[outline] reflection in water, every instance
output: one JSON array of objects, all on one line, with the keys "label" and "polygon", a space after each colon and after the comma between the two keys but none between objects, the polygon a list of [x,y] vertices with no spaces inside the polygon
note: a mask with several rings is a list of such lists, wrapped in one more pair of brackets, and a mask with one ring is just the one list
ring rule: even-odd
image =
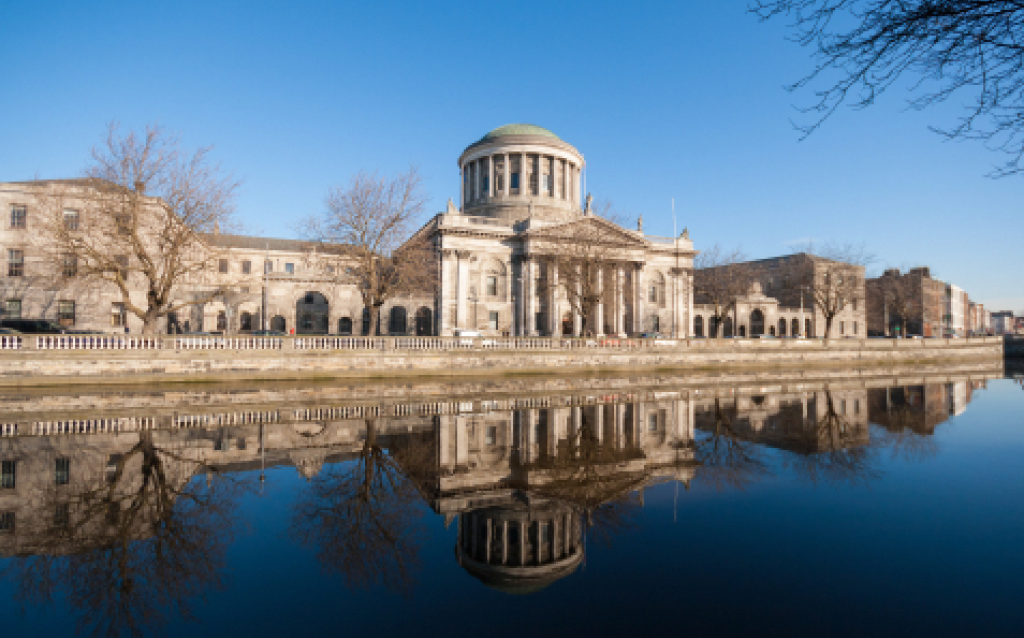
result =
[{"label": "reflection in water", "polygon": [[720,490],[744,488],[782,469],[808,481],[863,483],[879,476],[879,452],[920,461],[937,453],[933,435],[940,423],[962,412],[984,381],[967,380],[910,384],[842,382],[766,386],[756,383],[537,393],[515,397],[409,403],[398,401],[310,407],[213,408],[197,415],[157,410],[129,417],[60,421],[4,416],[0,450],[4,488],[0,490],[0,546],[2,577],[15,582],[22,605],[38,605],[60,598],[75,612],[81,630],[99,635],[148,632],[164,623],[173,608],[188,618],[191,604],[224,584],[225,553],[239,527],[234,510],[243,488],[240,477],[252,488],[265,467],[292,466],[307,480],[291,501],[289,537],[314,553],[325,571],[339,574],[350,588],[382,587],[409,593],[417,583],[426,535],[423,502],[455,526],[455,558],[465,571],[488,586],[509,593],[534,593],[574,573],[585,559],[588,540],[609,542],[633,529],[647,487],[671,481],[686,488],[696,481]]},{"label": "reflection in water", "polygon": [[21,605],[42,605],[60,595],[78,615],[79,633],[95,635],[136,635],[164,624],[166,610],[176,607],[183,616],[191,613],[189,601],[209,589],[222,587],[221,568],[236,525],[232,514],[238,487],[230,480],[219,480],[207,473],[205,481],[192,479],[203,468],[187,445],[164,445],[153,432],[68,445],[68,441],[13,440],[5,442],[4,458],[14,458],[12,473],[19,502],[3,502],[9,530],[0,539],[3,555],[19,557],[5,564],[0,574],[17,582]]}]

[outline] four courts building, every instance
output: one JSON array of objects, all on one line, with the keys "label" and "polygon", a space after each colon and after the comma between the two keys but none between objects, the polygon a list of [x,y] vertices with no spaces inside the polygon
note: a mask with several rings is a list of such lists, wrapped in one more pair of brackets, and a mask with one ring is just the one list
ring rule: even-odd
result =
[{"label": "four courts building", "polygon": [[[680,237],[666,238],[644,234],[641,218],[631,230],[597,214],[584,187],[584,156],[578,149],[542,127],[513,123],[493,130],[465,148],[459,158],[461,202],[434,216],[409,239],[430,245],[439,274],[436,288],[391,299],[380,308],[379,334],[445,336],[473,330],[486,335],[545,336],[631,335],[652,332],[674,337],[704,336],[711,319],[708,308],[694,305],[693,258],[697,254],[685,229]],[[192,303],[160,325],[161,331],[246,333],[266,328],[299,334],[367,334],[372,326],[356,283],[315,253],[325,248],[297,240],[263,238],[210,232],[201,236],[204,247],[217,253],[209,268],[175,287],[176,301]],[[0,228],[0,258],[5,258],[0,279],[0,313],[7,318],[48,318],[70,329],[141,332],[142,321],[126,311],[122,292],[115,284],[60,275],[62,265],[47,255],[41,196],[60,183],[80,186],[79,203],[64,203],[63,221],[72,220],[75,232],[103,223],[100,211],[88,208],[88,182],[56,181],[0,183],[0,208],[9,215]],[[731,312],[739,334],[774,333],[778,323],[780,336],[800,330],[808,336],[822,332],[811,308],[788,309],[758,291]],[[146,288],[131,255],[121,257],[133,304],[145,307]],[[854,319],[848,324],[861,334],[865,322]],[[229,291],[211,297],[210,290]],[[332,247],[343,256],[346,247]]]}]

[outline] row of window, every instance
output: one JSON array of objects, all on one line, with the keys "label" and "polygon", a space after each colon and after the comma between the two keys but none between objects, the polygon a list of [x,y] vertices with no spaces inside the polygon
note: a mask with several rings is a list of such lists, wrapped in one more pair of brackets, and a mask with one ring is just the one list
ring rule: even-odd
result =
[{"label": "row of window", "polygon": [[[0,461],[0,489],[15,489],[17,484],[17,461],[13,460]],[[70,459],[63,457],[55,459],[55,484],[59,486],[66,485],[70,482]]]},{"label": "row of window", "polygon": [[[22,204],[13,204],[10,209],[9,222],[9,228],[14,229],[27,229],[28,210],[27,206]],[[65,209],[63,212],[63,225],[66,230],[79,230],[80,224],[80,215],[79,211],[72,209]],[[119,228],[119,232],[126,234],[130,229],[130,224],[126,223],[130,216],[118,216],[114,219]]]},{"label": "row of window", "polygon": [[[228,259],[219,259],[218,264],[218,273],[226,274],[230,272],[230,265]],[[252,264],[251,260],[243,260],[241,263],[241,274],[252,274]],[[270,273],[274,272],[273,260],[264,260],[264,273]],[[294,274],[295,270],[295,263],[285,263],[283,272],[287,274]],[[333,266],[327,266],[327,273],[333,273]]]},{"label": "row of window", "polygon": [[[66,327],[71,327],[75,325],[76,319],[76,302],[68,300],[59,300],[57,303],[57,315],[59,324]],[[0,306],[0,318],[9,319],[21,319],[23,304],[21,299],[9,299],[4,301],[3,306]]]}]

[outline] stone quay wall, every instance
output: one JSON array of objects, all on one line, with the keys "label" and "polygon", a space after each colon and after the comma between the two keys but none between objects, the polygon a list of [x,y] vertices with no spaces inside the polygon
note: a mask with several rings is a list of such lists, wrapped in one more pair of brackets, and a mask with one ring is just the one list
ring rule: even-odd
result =
[{"label": "stone quay wall", "polygon": [[23,336],[0,350],[0,386],[126,383],[243,381],[324,378],[377,378],[538,374],[549,375],[640,370],[687,370],[774,367],[782,368],[839,367],[1001,359],[1005,351],[1002,337],[962,339],[692,339],[684,340],[416,337],[316,337],[260,338],[237,337]]}]

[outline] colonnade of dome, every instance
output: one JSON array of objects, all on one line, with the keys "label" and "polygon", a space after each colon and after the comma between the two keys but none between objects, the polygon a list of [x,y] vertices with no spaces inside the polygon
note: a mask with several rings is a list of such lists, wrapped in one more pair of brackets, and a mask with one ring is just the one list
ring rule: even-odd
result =
[{"label": "colonnade of dome", "polygon": [[463,213],[504,218],[519,218],[524,207],[533,207],[534,216],[542,216],[551,209],[557,209],[563,218],[566,212],[579,210],[582,199],[580,184],[584,162],[582,156],[576,149],[545,129],[531,125],[515,124],[495,129],[467,148],[458,160],[462,177],[461,200]]}]

